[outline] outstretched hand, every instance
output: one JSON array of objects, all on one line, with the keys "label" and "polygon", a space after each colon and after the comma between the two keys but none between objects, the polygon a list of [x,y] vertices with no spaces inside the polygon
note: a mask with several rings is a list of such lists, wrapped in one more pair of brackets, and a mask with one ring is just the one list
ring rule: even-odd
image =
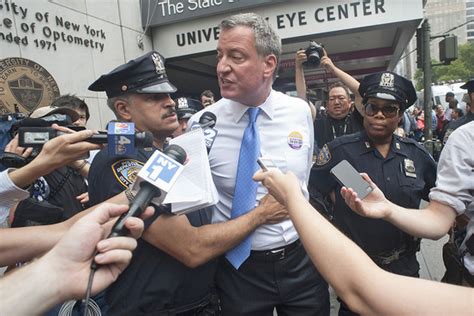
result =
[{"label": "outstretched hand", "polygon": [[[65,299],[74,298],[82,298],[85,292],[89,275],[92,260],[99,264],[99,268],[95,274],[92,289],[93,294],[98,293],[113,283],[128,265],[132,257],[132,252],[138,244],[134,238],[138,238],[143,234],[144,224],[141,219],[134,217],[128,218],[125,224],[130,232],[130,236],[117,237],[106,239],[111,229],[110,219],[120,215],[129,208],[125,205],[105,204],[101,205],[89,214],[77,221],[61,239],[54,248],[41,259],[41,263],[54,277],[57,285]],[[149,206],[144,214],[145,217],[150,215],[153,211]]]},{"label": "outstretched hand", "polygon": [[291,171],[284,175],[278,168],[271,168],[267,171],[260,170],[255,173],[253,177],[254,181],[260,181],[267,188],[269,192],[277,201],[283,205],[286,205],[289,196],[298,194],[302,194],[299,181],[295,175]]},{"label": "outstretched hand", "polygon": [[367,217],[374,218],[386,218],[390,213],[390,203],[385,197],[383,193],[377,186],[370,178],[366,173],[361,173],[361,175],[369,184],[374,190],[366,196],[363,200],[360,199],[355,191],[350,188],[344,187],[341,188],[341,194],[345,201],[348,206],[354,211],[360,215]]}]

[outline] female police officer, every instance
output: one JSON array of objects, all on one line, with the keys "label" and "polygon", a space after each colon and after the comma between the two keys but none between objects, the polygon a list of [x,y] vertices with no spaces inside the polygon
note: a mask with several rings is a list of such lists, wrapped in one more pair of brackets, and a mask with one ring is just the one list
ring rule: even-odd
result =
[{"label": "female police officer", "polygon": [[[331,197],[333,204],[332,214],[335,225],[364,250],[376,264],[388,271],[398,274],[418,277],[419,265],[416,259],[416,253],[419,248],[419,240],[405,233],[386,221],[365,218],[354,213],[345,203],[339,192],[341,187],[329,174],[330,169],[344,159],[348,161],[360,172],[366,172],[382,190],[389,200],[406,207],[418,208],[421,199],[427,199],[429,190],[435,184],[436,168],[435,162],[425,149],[412,140],[400,137],[393,134],[406,109],[416,100],[415,89],[410,81],[392,72],[381,72],[364,77],[359,87],[359,92],[362,97],[365,111],[364,122],[364,131],[338,138],[324,146],[320,152],[311,174],[310,184],[323,195]],[[340,315],[352,314],[342,301]]]}]

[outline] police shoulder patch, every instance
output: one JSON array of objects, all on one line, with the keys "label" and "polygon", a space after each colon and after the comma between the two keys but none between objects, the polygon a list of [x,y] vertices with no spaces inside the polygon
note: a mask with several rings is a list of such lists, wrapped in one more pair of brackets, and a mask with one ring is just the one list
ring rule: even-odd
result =
[{"label": "police shoulder patch", "polygon": [[138,173],[142,167],[143,167],[144,163],[140,161],[132,159],[123,159],[117,161],[111,165],[112,170],[115,177],[120,184],[127,188],[135,181]]},{"label": "police shoulder patch", "polygon": [[332,158],[331,153],[326,143],[319,152],[317,156],[316,162],[315,162],[317,166],[322,166],[329,162],[331,159]]}]

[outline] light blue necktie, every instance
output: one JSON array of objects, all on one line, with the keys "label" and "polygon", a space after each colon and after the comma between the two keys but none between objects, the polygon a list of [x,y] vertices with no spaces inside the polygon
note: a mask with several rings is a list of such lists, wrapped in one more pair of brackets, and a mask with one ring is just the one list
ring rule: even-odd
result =
[{"label": "light blue necktie", "polygon": [[[246,111],[249,115],[249,122],[244,132],[241,145],[237,170],[235,188],[232,206],[231,215],[232,220],[246,213],[255,207],[257,190],[258,183],[251,178],[258,168],[257,161],[260,151],[260,143],[258,131],[256,124],[256,120],[259,113],[260,109],[255,107],[251,107]],[[251,246],[251,238],[249,236],[234,248],[227,252],[226,257],[231,264],[237,269],[247,259],[250,254]]]}]

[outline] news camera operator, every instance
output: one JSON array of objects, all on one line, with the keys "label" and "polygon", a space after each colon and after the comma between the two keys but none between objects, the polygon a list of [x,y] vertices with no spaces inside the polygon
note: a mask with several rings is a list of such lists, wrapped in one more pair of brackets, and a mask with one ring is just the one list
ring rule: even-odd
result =
[{"label": "news camera operator", "polygon": [[[362,105],[361,98],[358,92],[359,82],[347,73],[335,66],[331,59],[328,56],[326,51],[322,46],[315,43],[313,49],[308,48],[305,54],[312,54],[314,62],[307,64],[312,67],[321,66],[325,71],[334,75],[340,80],[329,87],[328,95],[329,97],[326,109],[326,116],[318,117],[314,124],[315,141],[320,149],[327,143],[341,136],[354,133],[363,130],[363,115],[364,111]],[[354,93],[355,97],[354,102],[356,109],[353,108],[350,92]]]},{"label": "news camera operator", "polygon": [[[75,168],[76,160],[67,165],[64,165],[41,177],[36,180],[29,189],[30,193],[30,197],[20,202],[12,212],[13,219],[12,226],[16,227],[34,224],[49,224],[67,219],[86,208],[86,202],[83,198],[83,194],[87,191],[87,185],[81,171],[88,164],[82,159],[82,163]],[[35,125],[37,121],[39,125],[46,125],[57,120],[63,120],[59,123],[66,125],[71,124],[78,119],[78,113],[71,109],[48,106],[39,108],[32,112],[29,119],[26,118],[23,125]],[[35,127],[20,125],[18,134],[26,142],[29,138],[28,127],[32,128],[31,134],[35,134]],[[17,152],[23,149],[14,146],[6,146]],[[39,151],[36,147],[33,153]],[[89,154],[86,152],[83,158]],[[36,211],[41,209],[41,213]],[[61,115],[65,116],[64,120]]]},{"label": "news camera operator", "polygon": [[[68,108],[75,111],[77,114],[77,119],[74,121],[72,121],[72,125],[81,128],[85,128],[88,121],[90,117],[90,112],[88,106],[85,101],[81,99],[74,95],[66,94],[60,96],[54,100],[51,104],[52,107],[64,108]],[[90,165],[89,163],[90,159],[84,160],[83,158],[72,163],[70,166],[75,169],[85,178],[87,179]],[[77,198],[84,203],[88,201],[87,191],[83,196]]]},{"label": "news camera operator", "polygon": [[[20,201],[29,197],[30,193],[27,189],[35,180],[50,173],[54,170],[70,163],[82,156],[91,150],[99,149],[101,146],[84,141],[94,134],[89,130],[73,133],[66,128],[55,125],[52,126],[57,130],[68,134],[57,137],[46,143],[38,155],[28,164],[18,169],[12,168],[6,170],[0,173],[0,193],[1,209],[0,222],[4,221],[8,215],[8,211],[12,205]],[[11,149],[16,148],[16,153],[21,153],[25,151],[17,146],[18,138],[13,138]],[[31,153],[31,149],[26,150],[26,157]]]},{"label": "news camera operator", "polygon": [[[174,216],[159,212],[156,220],[147,223],[148,227],[135,252],[131,264],[111,287],[106,291],[104,309],[114,315],[176,315],[217,315],[219,311],[216,299],[212,291],[215,268],[214,258],[235,245],[258,226],[266,222],[279,220],[286,217],[286,211],[275,201],[267,197],[255,211],[224,224],[209,225],[209,214],[205,209],[182,216]],[[154,139],[154,149],[162,150],[167,137],[178,127],[175,105],[169,94],[177,90],[168,80],[165,70],[163,57],[158,52],[150,52],[116,68],[96,80],[88,89],[95,91],[105,91],[108,98],[107,102],[119,121],[134,122],[137,130],[152,132]],[[133,198],[133,193],[127,189],[136,177],[137,173],[151,155],[151,151],[139,149],[136,155],[120,156],[108,156],[105,150],[97,154],[91,166],[89,177],[89,195],[92,203],[98,203],[124,190],[129,198]]]}]

